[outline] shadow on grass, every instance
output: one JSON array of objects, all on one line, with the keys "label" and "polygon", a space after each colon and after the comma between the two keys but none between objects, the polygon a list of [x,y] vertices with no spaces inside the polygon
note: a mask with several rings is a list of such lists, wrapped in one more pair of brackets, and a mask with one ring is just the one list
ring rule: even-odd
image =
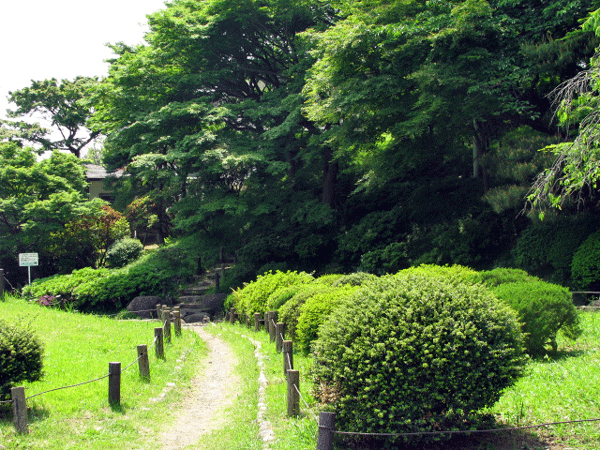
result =
[{"label": "shadow on grass", "polygon": [[539,355],[532,357],[532,360],[539,363],[550,363],[567,360],[567,359],[580,357],[587,353],[587,350],[575,349],[565,349],[559,350],[554,353],[549,353],[545,355]]},{"label": "shadow on grass", "polygon": [[525,430],[510,430],[502,431],[497,432],[481,433],[470,435],[455,435],[448,439],[430,443],[409,442],[405,443],[393,443],[380,439],[363,439],[342,438],[336,440],[335,450],[459,450],[520,450],[524,449],[535,450],[545,450],[551,448],[547,442],[532,432]]},{"label": "shadow on grass", "polygon": [[[32,423],[45,420],[50,416],[50,412],[47,408],[36,406],[26,408],[28,412],[27,411],[28,422]],[[0,405],[0,423],[7,424],[13,424],[13,411],[11,405]]]}]

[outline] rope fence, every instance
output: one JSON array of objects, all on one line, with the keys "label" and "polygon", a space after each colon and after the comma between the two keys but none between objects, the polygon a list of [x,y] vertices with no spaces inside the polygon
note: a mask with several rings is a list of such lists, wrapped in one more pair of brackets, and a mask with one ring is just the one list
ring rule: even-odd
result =
[{"label": "rope fence", "polygon": [[[5,404],[13,404],[14,425],[18,433],[24,434],[28,433],[27,400],[57,391],[76,387],[100,381],[108,378],[109,382],[108,391],[108,404],[120,406],[121,374],[137,363],[139,367],[140,378],[150,381],[150,375],[148,353],[148,344],[137,345],[137,358],[121,369],[121,362],[110,362],[108,373],[100,377],[74,384],[58,387],[25,397],[25,387],[15,387],[11,389],[11,400],[0,401],[0,405]],[[163,338],[167,336],[170,343],[172,318],[176,335],[181,337],[181,317],[178,309],[172,312],[167,306],[159,305],[156,309],[146,311],[156,311],[162,326],[154,329],[155,335],[151,345],[155,347],[157,358],[165,359]]]},{"label": "rope fence", "polygon": [[[263,324],[266,332],[271,335],[271,340],[282,341],[282,350],[276,349],[283,352],[283,370],[288,382],[287,399],[289,416],[298,416],[300,412],[298,404],[301,400],[305,410],[315,421],[318,427],[317,450],[333,450],[334,435],[390,438],[420,436],[442,436],[497,433],[519,431],[561,425],[600,422],[600,418],[561,421],[521,426],[496,428],[477,430],[450,430],[392,433],[373,433],[344,431],[335,429],[335,413],[321,412],[318,418],[302,394],[299,387],[299,376],[298,371],[293,369],[293,344],[291,340],[285,340],[285,332],[280,329],[283,324],[277,322],[276,311],[265,312],[263,319],[260,313],[254,313],[255,331],[260,331]],[[233,309],[226,316],[227,321],[236,322],[238,316]],[[248,315],[245,324],[250,326]]]}]

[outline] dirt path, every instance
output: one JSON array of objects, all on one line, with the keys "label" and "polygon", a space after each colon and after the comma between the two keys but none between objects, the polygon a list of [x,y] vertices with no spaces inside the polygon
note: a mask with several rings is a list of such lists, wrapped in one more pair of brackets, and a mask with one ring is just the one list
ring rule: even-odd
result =
[{"label": "dirt path", "polygon": [[206,367],[200,375],[193,380],[191,390],[184,400],[181,406],[172,427],[159,437],[163,450],[177,450],[182,449],[199,441],[203,435],[221,427],[224,422],[223,410],[232,404],[237,394],[236,390],[239,385],[239,381],[234,373],[234,368],[237,363],[235,356],[227,344],[219,338],[209,333],[201,326],[190,326],[208,345],[209,352],[206,358]]}]

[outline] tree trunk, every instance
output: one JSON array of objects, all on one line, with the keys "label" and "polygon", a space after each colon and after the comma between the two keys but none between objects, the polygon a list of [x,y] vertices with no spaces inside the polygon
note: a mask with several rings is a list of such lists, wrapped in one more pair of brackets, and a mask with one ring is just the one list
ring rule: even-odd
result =
[{"label": "tree trunk", "polygon": [[323,177],[322,202],[328,205],[333,209],[335,205],[335,198],[337,179],[339,169],[339,165],[337,161],[333,160],[333,153],[331,149],[328,149],[325,153],[325,157]]},{"label": "tree trunk", "polygon": [[489,189],[489,179],[484,160],[485,155],[489,152],[489,138],[486,132],[485,125],[479,124],[475,119],[473,122],[473,178],[481,178],[482,182],[483,192],[486,193]]}]

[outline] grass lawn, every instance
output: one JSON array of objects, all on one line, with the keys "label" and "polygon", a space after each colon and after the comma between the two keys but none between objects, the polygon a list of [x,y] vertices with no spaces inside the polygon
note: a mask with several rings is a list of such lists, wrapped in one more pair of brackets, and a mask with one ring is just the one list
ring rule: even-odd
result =
[{"label": "grass lawn", "polygon": [[[121,406],[113,408],[108,405],[108,379],[76,387],[58,390],[28,399],[30,435],[20,435],[15,432],[10,410],[0,410],[0,444],[7,449],[152,449],[157,447],[152,438],[172,415],[168,405],[178,400],[198,368],[198,363],[206,352],[205,344],[192,332],[184,331],[182,338],[173,337],[172,344],[165,345],[166,361],[156,359],[153,348],[154,330],[158,322],[122,321],[104,317],[65,312],[14,299],[0,302],[0,317],[9,322],[27,325],[38,335],[44,345],[44,377],[40,382],[24,383],[27,397],[56,388],[99,378],[107,374],[109,362],[120,362],[123,370],[121,382]],[[148,383],[139,378],[136,346],[147,343],[149,352],[151,379]]]}]

